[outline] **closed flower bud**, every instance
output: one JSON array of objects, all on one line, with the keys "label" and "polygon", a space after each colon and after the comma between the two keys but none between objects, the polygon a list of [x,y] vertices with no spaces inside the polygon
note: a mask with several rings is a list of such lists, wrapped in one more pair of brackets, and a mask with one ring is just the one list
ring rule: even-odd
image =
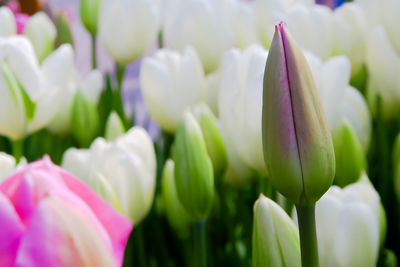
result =
[{"label": "closed flower bud", "polygon": [[217,123],[217,119],[212,112],[208,106],[204,104],[197,105],[193,109],[193,113],[197,119],[204,137],[208,153],[212,162],[215,176],[221,176],[224,172],[227,166],[227,153],[224,140]]},{"label": "closed flower bud", "polygon": [[179,237],[183,238],[187,237],[190,233],[190,227],[192,221],[190,215],[186,211],[180,202],[178,198],[175,182],[174,173],[174,162],[170,159],[168,159],[164,167],[162,181],[162,195],[163,205],[165,212],[168,221]]},{"label": "closed flower bud", "polygon": [[105,139],[109,141],[113,141],[114,140],[125,132],[125,128],[120,118],[116,112],[114,111],[112,111],[108,118],[106,125],[105,134]]},{"label": "closed flower bud", "polygon": [[348,122],[344,120],[341,126],[332,133],[335,152],[336,165],[335,182],[338,186],[343,187],[349,184],[356,182],[360,177],[363,170],[365,166],[365,160],[363,151],[360,143],[355,133]]},{"label": "closed flower bud", "polygon": [[184,115],[179,125],[175,139],[173,158],[175,165],[174,173],[178,196],[181,203],[188,213],[197,220],[206,218],[212,206],[214,190],[214,180],[212,163],[208,154],[204,138],[199,125],[193,115],[187,111]]},{"label": "closed flower bud", "polygon": [[95,104],[85,98],[85,97],[81,92],[77,92],[74,98],[72,106],[71,115],[72,133],[82,147],[88,147],[95,137],[96,137],[99,130],[99,119],[96,106]]},{"label": "closed flower bud", "polygon": [[97,34],[97,28],[98,16],[100,7],[102,0],[80,0],[80,15],[82,22],[85,27],[90,33],[90,34],[95,35]]},{"label": "closed flower bud", "polygon": [[254,206],[253,237],[252,236],[253,266],[256,267],[276,267],[280,266],[295,267],[300,267],[301,265],[300,246],[299,235],[295,224],[280,206],[268,198],[262,195],[261,194]]},{"label": "closed flower bud", "polygon": [[316,202],[328,189],[333,181],[335,170],[335,162],[333,145],[331,136],[310,69],[302,52],[287,30],[285,25],[282,23],[277,26],[268,57],[265,70],[264,83],[262,127],[264,155],[270,180],[275,188],[286,197],[296,204]]},{"label": "closed flower bud", "polygon": [[33,45],[37,58],[42,61],[54,50],[54,46],[57,33],[55,26],[48,16],[43,12],[38,12],[29,19],[26,25],[24,30],[24,34],[29,38]]},{"label": "closed flower bud", "polygon": [[0,7],[0,35],[1,37],[5,37],[13,35],[17,32],[15,19],[13,14],[11,10],[7,7]]}]

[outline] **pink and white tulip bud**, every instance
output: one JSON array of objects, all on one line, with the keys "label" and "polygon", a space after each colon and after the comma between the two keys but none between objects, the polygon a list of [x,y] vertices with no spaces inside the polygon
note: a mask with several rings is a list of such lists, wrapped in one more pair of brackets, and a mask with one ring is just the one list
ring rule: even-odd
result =
[{"label": "pink and white tulip bud", "polygon": [[335,170],[335,158],[331,134],[319,98],[317,89],[307,62],[301,50],[288,31],[285,24],[281,23],[277,26],[265,68],[263,102],[262,126],[264,157],[271,182],[278,191],[296,204],[315,203],[329,188],[333,181]]},{"label": "pink and white tulip bud", "polygon": [[5,267],[12,266],[41,266],[45,267],[58,266],[62,267],[71,266],[122,266],[124,251],[132,226],[129,220],[122,216],[101,198],[85,185],[70,174],[53,164],[47,156],[45,158],[26,166],[0,184],[0,236],[1,240],[0,253],[0,265]]}]

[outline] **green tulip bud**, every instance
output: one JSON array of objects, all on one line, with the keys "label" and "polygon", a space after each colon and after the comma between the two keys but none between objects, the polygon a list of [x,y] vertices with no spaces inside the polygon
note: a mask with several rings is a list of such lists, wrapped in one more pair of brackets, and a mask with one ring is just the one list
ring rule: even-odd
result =
[{"label": "green tulip bud", "polygon": [[199,124],[203,134],[207,149],[209,155],[213,164],[214,173],[216,177],[222,176],[227,166],[227,153],[224,139],[217,124],[217,120],[215,116],[210,109],[206,104],[201,104],[194,107],[192,111],[196,118]]},{"label": "green tulip bud", "polygon": [[88,147],[97,135],[99,130],[99,119],[96,106],[95,104],[85,98],[81,92],[77,92],[74,97],[71,113],[71,119],[72,133],[78,142],[81,147]]},{"label": "green tulip bud", "polygon": [[335,184],[341,187],[344,187],[349,184],[356,182],[360,177],[365,167],[365,160],[362,148],[360,143],[355,133],[352,129],[350,125],[347,121],[343,121],[340,127],[337,128],[332,134],[335,153],[336,165]]},{"label": "green tulip bud", "polygon": [[105,132],[105,139],[109,141],[113,141],[114,140],[119,136],[125,133],[125,128],[122,121],[118,115],[115,111],[112,111],[107,120]]},{"label": "green tulip bud", "polygon": [[253,225],[252,248],[253,254],[252,258],[254,267],[277,267],[282,266],[292,267],[301,266],[300,245],[299,237],[297,227],[291,219],[280,206],[271,200],[261,194],[254,206],[254,218]]},{"label": "green tulip bud", "polygon": [[57,30],[56,45],[57,47],[63,44],[69,44],[73,45],[73,40],[69,22],[67,17],[65,13],[61,12],[55,19],[55,25]]},{"label": "green tulip bud", "polygon": [[276,28],[265,68],[263,97],[262,128],[264,157],[271,182],[276,189],[295,204],[314,203],[327,191],[333,181],[335,170],[335,159],[332,138],[311,72],[302,51],[288,31],[285,25],[281,23]]},{"label": "green tulip bud", "polygon": [[83,24],[90,34],[95,35],[97,34],[98,17],[99,11],[101,4],[102,0],[80,0],[80,16]]},{"label": "green tulip bud", "polygon": [[179,124],[175,139],[173,158],[175,165],[174,173],[176,186],[179,199],[185,209],[196,221],[202,219],[206,218],[212,206],[214,190],[214,183],[213,168],[200,127],[192,113],[186,111],[182,119]]},{"label": "green tulip bud", "polygon": [[174,162],[170,159],[168,159],[164,167],[162,179],[162,194],[163,206],[167,219],[169,223],[175,231],[180,238],[184,238],[188,237],[190,233],[190,229],[192,221],[190,216],[179,201],[175,184],[174,173]]}]

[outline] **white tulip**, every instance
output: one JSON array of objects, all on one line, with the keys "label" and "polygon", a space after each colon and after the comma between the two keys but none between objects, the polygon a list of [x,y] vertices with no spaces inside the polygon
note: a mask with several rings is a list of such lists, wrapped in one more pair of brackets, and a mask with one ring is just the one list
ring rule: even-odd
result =
[{"label": "white tulip", "polygon": [[54,90],[48,85],[47,78],[44,71],[40,68],[31,44],[27,38],[20,36],[13,36],[8,38],[0,38],[0,106],[0,133],[14,140],[18,140],[23,138],[30,133],[38,130],[43,127],[51,120],[55,113],[57,106],[63,100],[58,98]]},{"label": "white tulip", "polygon": [[327,59],[333,52],[334,37],[333,30],[333,12],[328,7],[320,5],[315,5],[311,7],[299,4],[290,9],[286,15],[281,19],[286,22],[289,29],[292,34],[301,47],[313,53],[323,59]]},{"label": "white tulip", "polygon": [[342,189],[336,186],[332,186],[322,198],[316,203],[316,220],[320,266],[331,266],[344,267],[348,266],[361,267],[375,266],[378,255],[380,240],[380,197],[371,184],[365,175],[361,181],[350,185]]},{"label": "white tulip", "polygon": [[30,39],[32,43],[37,57],[39,61],[43,61],[54,49],[54,44],[56,37],[57,33],[56,28],[54,24],[47,15],[43,12],[39,12],[29,18],[24,29],[24,34]]},{"label": "white tulip", "polygon": [[385,0],[380,2],[379,6],[382,10],[381,25],[374,28],[368,32],[367,43],[367,49],[366,58],[369,75],[367,88],[368,98],[372,110],[376,111],[376,104],[377,96],[381,96],[383,113],[384,117],[388,119],[394,118],[400,108],[400,78],[399,74],[400,70],[400,31],[398,28],[398,15],[400,11],[400,5],[399,1],[394,0]]},{"label": "white tulip", "polygon": [[345,3],[334,11],[333,15],[334,25],[334,54],[339,55],[346,55],[351,60],[352,68],[352,75],[358,74],[365,60],[365,41],[367,22],[364,11],[355,3]]},{"label": "white tulip", "polygon": [[107,142],[102,138],[98,138],[94,141],[89,149],[78,149],[72,148],[66,151],[64,155],[62,166],[82,180],[113,205],[119,211],[130,218],[134,224],[140,223],[149,211],[153,201],[156,180],[156,162],[154,149],[152,141],[150,137],[144,129],[139,127],[134,127],[125,134],[120,136],[114,142]]},{"label": "white tulip", "polygon": [[16,26],[16,22],[13,14],[11,10],[7,7],[3,6],[4,7],[0,7],[0,37],[7,37],[13,35],[15,35],[17,31]]},{"label": "white tulip", "polygon": [[237,2],[236,9],[235,25],[236,38],[236,42],[239,48],[244,49],[253,44],[260,43],[256,27],[255,11],[254,6],[255,3],[251,2],[248,3],[244,2]]},{"label": "white tulip", "polygon": [[48,86],[57,94],[57,98],[62,99],[62,101],[57,107],[55,116],[48,125],[48,129],[54,133],[65,134],[69,132],[71,127],[71,110],[73,99],[77,91],[80,90],[87,100],[97,104],[102,89],[103,83],[102,76],[100,71],[96,70],[91,71],[82,81],[80,78],[78,72],[74,64],[74,53],[72,47],[68,44],[66,44],[59,47],[59,48],[46,58],[42,65],[42,67],[44,74],[47,78]]},{"label": "white tulip", "polygon": [[105,132],[105,139],[109,141],[113,141],[114,140],[125,132],[125,128],[123,124],[123,123],[118,115],[115,111],[112,111],[107,120]]},{"label": "white tulip", "polygon": [[182,54],[166,49],[159,50],[151,57],[145,58],[142,63],[140,75],[140,81],[144,100],[151,117],[165,130],[172,133],[175,131],[179,121],[185,109],[202,101],[205,93],[205,77],[200,60],[193,48],[187,47]]},{"label": "white tulip", "polygon": [[233,46],[235,37],[233,26],[234,9],[233,2],[229,0],[180,0],[172,3],[173,7],[169,8],[165,18],[165,22],[163,30],[166,46],[172,48],[177,49],[182,51],[188,45],[193,46],[198,53],[202,62],[205,72],[209,73],[217,69],[224,52]]},{"label": "white tulip", "polygon": [[269,48],[271,43],[275,28],[273,27],[279,23],[287,12],[291,4],[291,0],[256,0],[253,6],[256,26],[259,38],[262,44],[265,48]]},{"label": "white tulip", "polygon": [[299,234],[295,224],[287,214],[277,203],[262,195],[260,195],[254,206],[253,234],[252,239],[252,243],[253,257],[252,261],[254,267],[276,266],[281,266],[300,267],[301,265],[300,245]]},{"label": "white tulip", "polygon": [[16,171],[16,161],[14,157],[6,153],[2,152],[0,152],[0,182],[4,181],[7,178]]},{"label": "white tulip", "polygon": [[244,162],[248,165],[262,173],[266,173],[266,168],[263,158],[261,128],[262,102],[262,97],[264,70],[268,52],[260,46],[254,45],[241,52],[237,49],[233,49],[225,54],[221,68],[221,78],[219,94],[219,114],[223,131],[227,135],[230,142],[228,146],[233,146]]},{"label": "white tulip", "polygon": [[140,58],[156,40],[159,28],[159,12],[156,3],[152,0],[104,0],[100,6],[98,30],[100,40],[104,47],[117,63],[122,65],[126,65],[131,62]]},{"label": "white tulip", "polygon": [[362,95],[354,88],[349,85],[351,69],[350,61],[344,56],[338,56],[330,58],[324,62],[311,54],[307,53],[306,56],[314,77],[318,89],[321,102],[324,108],[327,119],[332,132],[339,127],[344,119],[349,122],[358,138],[365,152],[367,151],[369,144],[371,132],[371,119],[368,107]]}]

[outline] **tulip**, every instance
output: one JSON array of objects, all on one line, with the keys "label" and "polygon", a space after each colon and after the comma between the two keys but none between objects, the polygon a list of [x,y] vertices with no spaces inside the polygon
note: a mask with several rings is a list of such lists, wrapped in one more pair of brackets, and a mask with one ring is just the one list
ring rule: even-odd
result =
[{"label": "tulip", "polygon": [[0,211],[1,223],[0,234],[2,242],[0,249],[0,260],[1,266],[41,266],[45,267],[58,266],[121,266],[125,248],[132,226],[128,219],[120,215],[108,204],[85,185],[64,170],[52,164],[49,158],[45,158],[26,166],[11,176],[0,185]]},{"label": "tulip", "polygon": [[365,167],[365,159],[363,151],[360,143],[351,127],[347,121],[343,121],[342,126],[338,129],[333,132],[333,140],[335,153],[336,165],[335,183],[341,187],[343,187],[349,184],[356,182],[360,178],[361,174]]},{"label": "tulip", "polygon": [[56,109],[62,99],[58,98],[54,89],[48,86],[49,78],[54,74],[54,70],[49,68],[49,62],[45,61],[40,68],[29,40],[21,36],[14,36],[4,39],[0,38],[0,115],[0,134],[4,135],[13,140],[21,140],[27,135],[40,129],[50,122],[56,111]]},{"label": "tulip", "polygon": [[0,7],[0,37],[7,37],[16,34],[17,29],[16,28],[16,24],[14,16],[10,9],[7,7]]},{"label": "tulip", "polygon": [[309,7],[300,4],[295,6],[289,11],[281,17],[286,21],[289,29],[293,34],[294,39],[296,40],[303,49],[310,51],[322,59],[326,59],[332,55],[334,43],[333,20],[333,13],[327,6],[316,5]]},{"label": "tulip", "polygon": [[217,119],[206,104],[200,104],[191,109],[198,122],[202,132],[207,149],[209,155],[212,162],[213,166],[214,173],[216,177],[223,175],[227,165],[227,154],[224,140],[218,125]]},{"label": "tulip", "polygon": [[17,165],[16,161],[14,157],[3,152],[0,152],[0,182],[4,181],[7,178],[12,174],[14,173],[17,167]]},{"label": "tulip", "polygon": [[199,55],[204,69],[205,73],[210,73],[216,70],[220,64],[220,61],[225,51],[234,45],[234,41],[235,35],[232,27],[234,15],[229,12],[233,9],[231,1],[215,0],[186,0],[184,1],[174,1],[166,14],[163,32],[165,40],[166,46],[175,49],[183,51],[187,45],[193,46]]},{"label": "tulip", "polygon": [[219,115],[222,127],[224,132],[230,141],[228,146],[232,146],[240,158],[249,166],[255,169],[262,174],[266,174],[265,164],[263,159],[261,127],[262,103],[262,87],[264,70],[268,52],[258,45],[254,45],[241,52],[234,48],[225,54],[221,68],[221,77],[219,95]]},{"label": "tulip", "polygon": [[73,39],[70,24],[69,19],[65,11],[61,11],[55,18],[55,24],[57,31],[56,43],[56,47],[60,46],[63,44],[68,44],[73,45]]},{"label": "tulip", "polygon": [[24,29],[24,33],[31,41],[33,45],[36,55],[40,62],[41,62],[54,50],[54,46],[57,33],[55,26],[48,16],[43,12],[39,12],[34,15],[30,17]]},{"label": "tulip", "polygon": [[305,58],[301,51],[284,25],[280,24],[276,29],[265,69],[262,124],[263,132],[263,144],[266,164],[272,184],[285,196],[295,203],[315,203],[328,189],[333,181],[335,170],[335,161],[332,140],[326,121],[325,115],[320,103],[318,93],[314,83],[313,78]]},{"label": "tulip", "polygon": [[333,24],[334,44],[333,53],[336,55],[346,55],[351,61],[352,70],[351,72],[353,77],[362,71],[362,69],[365,59],[365,39],[367,23],[365,14],[358,4],[354,3],[345,3],[335,10],[333,14]]},{"label": "tulip", "polygon": [[184,114],[177,131],[174,147],[173,158],[175,165],[174,171],[176,187],[179,199],[186,211],[193,217],[195,221],[206,218],[212,206],[214,190],[214,182],[213,167],[209,156],[201,129],[194,116],[189,111]]},{"label": "tulip", "polygon": [[78,142],[82,147],[88,147],[93,140],[97,135],[99,131],[99,118],[96,105],[90,101],[88,101],[79,91],[75,95],[72,106],[71,123],[72,129],[72,133]]},{"label": "tulip", "polygon": [[[370,31],[367,40],[367,53],[366,57],[369,74],[367,89],[367,94],[371,109],[375,113],[377,112],[376,108],[378,96],[383,101],[381,106],[384,118],[389,120],[394,119],[400,108],[400,94],[399,90],[400,86],[400,77],[398,74],[400,70],[400,41],[397,45],[395,41],[398,34],[392,26],[388,27],[385,24],[386,27],[379,26]],[[392,10],[400,10],[400,5],[394,1],[392,4]],[[388,11],[387,16],[393,15],[394,22],[397,15]]]},{"label": "tulip", "polygon": [[335,158],[332,139],[311,71],[301,50],[288,31],[285,24],[281,23],[277,26],[265,69],[263,100],[262,127],[264,158],[272,185],[283,195],[296,204],[299,222],[302,260],[302,266],[319,267],[317,242],[315,226],[315,203],[328,189],[333,181],[335,170]]},{"label": "tulip", "polygon": [[349,59],[344,56],[338,56],[332,57],[323,62],[318,58],[308,53],[306,57],[315,80],[321,100],[331,132],[334,132],[341,127],[343,119],[349,123],[356,135],[363,149],[363,152],[366,153],[368,149],[371,135],[371,116],[367,104],[365,100],[358,90],[349,85],[351,66]]},{"label": "tulip", "polygon": [[145,130],[139,127],[134,127],[125,134],[120,136],[112,142],[107,142],[102,138],[97,138],[92,144],[89,149],[79,149],[71,148],[65,152],[63,159],[62,166],[74,174],[88,185],[114,206],[120,212],[131,219],[134,224],[139,224],[150,210],[154,196],[156,168],[155,154],[153,144],[150,137]]},{"label": "tulip", "polygon": [[141,67],[140,82],[145,103],[151,117],[160,125],[162,129],[170,133],[174,133],[185,109],[200,102],[203,98],[205,89],[205,79],[200,60],[193,48],[187,47],[182,55],[167,49],[158,50],[153,57],[149,57],[144,59]]},{"label": "tulip", "polygon": [[113,141],[119,136],[125,133],[125,129],[123,124],[120,118],[116,112],[114,111],[112,111],[107,120],[105,132],[105,139],[109,141]]},{"label": "tulip", "polygon": [[259,43],[258,32],[257,34],[255,13],[258,12],[254,8],[255,3],[237,2],[236,11],[235,22],[236,42],[239,48],[244,49],[253,44]]},{"label": "tulip", "polygon": [[376,266],[378,256],[380,239],[381,212],[380,199],[379,195],[368,180],[365,175],[361,181],[348,186],[342,189],[333,185],[328,191],[317,203],[316,208],[316,215],[318,239],[318,245],[320,253],[320,266]]},{"label": "tulip", "polygon": [[45,75],[49,77],[48,82],[49,86],[53,87],[53,90],[59,99],[63,101],[56,108],[56,114],[47,127],[51,132],[63,135],[67,134],[71,131],[72,117],[71,119],[73,100],[78,91],[89,101],[94,105],[97,105],[103,84],[101,72],[97,70],[93,70],[86,76],[84,80],[80,79],[78,72],[74,64],[74,53],[72,48],[68,43],[60,47],[55,51],[45,60],[43,64],[45,66]]},{"label": "tulip", "polygon": [[124,66],[133,61],[139,59],[156,40],[159,26],[159,16],[157,7],[153,0],[137,0],[133,1],[127,0],[103,0],[100,7],[98,22],[98,32],[100,40],[106,50],[118,64]]},{"label": "tulip", "polygon": [[90,33],[92,35],[96,35],[97,33],[98,15],[102,0],[81,0],[80,3],[80,15],[82,22],[85,27]]},{"label": "tulip", "polygon": [[165,164],[163,172],[162,181],[162,195],[163,205],[165,209],[166,216],[169,223],[175,231],[180,238],[185,238],[189,236],[192,219],[186,211],[180,202],[178,198],[175,182],[174,173],[174,162],[170,159],[168,159]]},{"label": "tulip", "polygon": [[253,266],[256,267],[289,266],[287,267],[301,266],[300,254],[299,237],[296,225],[280,206],[268,198],[262,195],[261,194],[254,206],[253,235],[252,240]]},{"label": "tulip", "polygon": [[273,25],[276,25],[288,11],[291,5],[290,0],[255,0],[253,7],[257,32],[262,45],[267,49],[269,48],[274,34],[274,30]]}]

